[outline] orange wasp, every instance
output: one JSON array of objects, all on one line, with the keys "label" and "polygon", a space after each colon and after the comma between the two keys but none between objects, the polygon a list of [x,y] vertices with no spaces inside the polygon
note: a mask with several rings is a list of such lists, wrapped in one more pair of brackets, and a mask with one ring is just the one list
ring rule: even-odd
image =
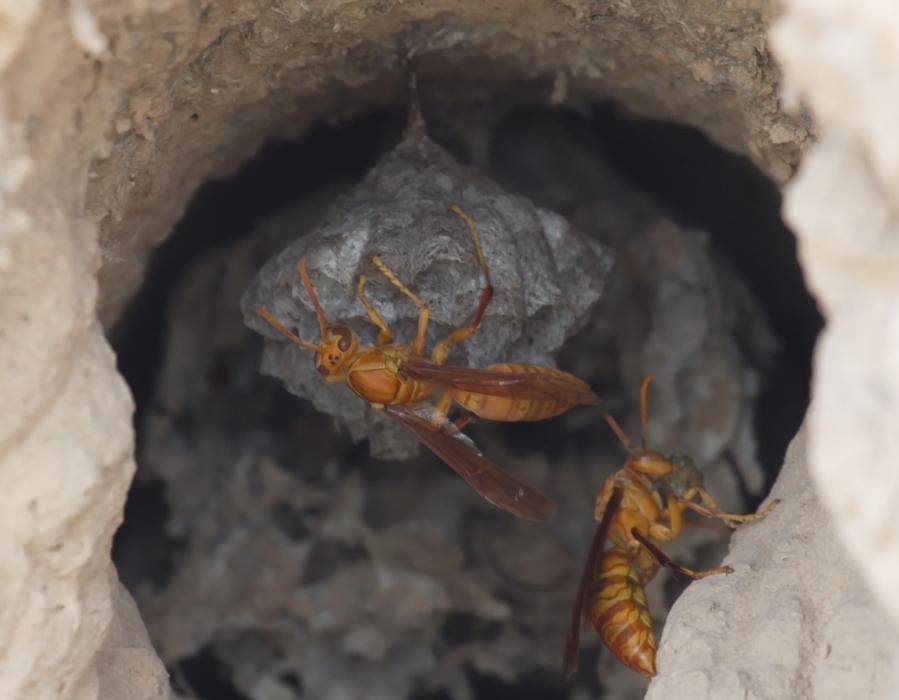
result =
[{"label": "orange wasp", "polygon": [[[473,220],[454,203],[448,208],[459,216],[470,230],[485,283],[473,324],[456,330],[434,348],[429,358],[424,356],[429,307],[401,283],[377,255],[371,259],[388,280],[420,307],[417,335],[411,344],[392,342],[392,333],[364,294],[366,276],[361,276],[356,290],[370,320],[380,329],[375,345],[360,346],[356,333],[342,325],[329,326],[307,274],[304,257],[298,262],[298,271],[316,311],[322,336],[318,345],[301,340],[263,307],[257,311],[286,337],[303,348],[315,351],[315,367],[327,382],[342,381],[360,397],[398,422],[453,468],[481,495],[501,508],[529,520],[549,520],[554,510],[553,503],[483,457],[474,444],[458,431],[475,416],[498,421],[540,420],[558,415],[578,404],[597,404],[599,400],[586,383],[563,371],[537,365],[504,363],[477,369],[443,365],[453,346],[476,333],[494,291]],[[443,391],[433,410],[414,407],[439,387]],[[454,424],[445,418],[454,399],[465,413]]]},{"label": "orange wasp", "polygon": [[[661,542],[677,540],[681,533],[683,511],[688,508],[706,517],[721,519],[731,527],[765,517],[779,501],[773,500],[763,512],[747,515],[723,514],[704,488],[702,475],[688,455],[676,454],[669,458],[646,448],[646,415],[648,387],[652,377],[648,374],[641,385],[642,450],[635,448],[609,413],[605,418],[631,454],[624,467],[607,479],[597,497],[595,515],[599,522],[572,610],[563,660],[563,671],[567,679],[577,669],[579,639],[582,616],[588,618],[605,644],[622,663],[647,677],[656,676],[655,657],[656,645],[644,588],[662,566],[695,579],[733,571],[727,566],[701,572],[693,571],[671,560],[658,548]],[[604,550],[607,538],[612,545]],[[705,505],[693,501],[698,496]]]}]

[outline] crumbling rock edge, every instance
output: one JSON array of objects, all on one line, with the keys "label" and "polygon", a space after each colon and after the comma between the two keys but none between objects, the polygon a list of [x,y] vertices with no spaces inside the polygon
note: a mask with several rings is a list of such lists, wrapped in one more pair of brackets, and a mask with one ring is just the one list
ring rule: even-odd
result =
[{"label": "crumbling rock edge", "polygon": [[[442,52],[445,63],[423,70],[432,78],[480,57],[495,64],[494,85],[555,76],[559,95],[611,96],[640,114],[670,118],[698,126],[728,148],[750,154],[778,183],[786,182],[812,138],[805,119],[788,116],[778,104],[779,73],[768,51],[766,33],[778,5],[762,1],[600,6],[580,1],[523,0],[497,8],[478,2],[300,4],[243,2],[209,4],[202,12],[186,0],[150,5],[138,2],[6,3],[0,23],[0,299],[0,457],[2,530],[0,619],[8,633],[0,642],[0,697],[20,698],[165,697],[166,688],[152,683],[111,690],[96,666],[110,657],[98,652],[110,630],[118,588],[109,582],[109,546],[133,471],[130,402],[94,316],[95,306],[108,325],[137,287],[149,251],[167,235],[200,182],[232,171],[272,133],[299,133],[324,116],[343,116],[395,100],[397,48],[412,43]],[[788,214],[801,239],[804,265],[832,323],[819,355],[816,401],[810,419],[812,471],[827,503],[838,514],[837,528],[881,600],[897,619],[899,568],[894,524],[896,436],[895,288],[894,252],[896,197],[895,104],[882,101],[897,92],[899,11],[882,2],[789,1],[777,45],[792,85],[816,111],[828,136],[788,195]],[[848,672],[838,690],[855,698],[874,691]],[[845,61],[833,43],[856,48],[863,61]],[[855,619],[859,605],[850,600],[835,619]],[[875,613],[857,615],[875,625]]]},{"label": "crumbling rock edge", "polygon": [[899,633],[881,613],[879,605],[837,539],[830,518],[817,497],[809,475],[809,430],[805,424],[793,441],[770,497],[783,499],[768,517],[743,528],[732,536],[732,552],[724,561],[734,569],[733,575],[711,577],[690,586],[672,608],[659,648],[659,675],[651,685],[646,700],[734,700],[752,697],[829,699],[843,697],[893,698],[899,670]]}]

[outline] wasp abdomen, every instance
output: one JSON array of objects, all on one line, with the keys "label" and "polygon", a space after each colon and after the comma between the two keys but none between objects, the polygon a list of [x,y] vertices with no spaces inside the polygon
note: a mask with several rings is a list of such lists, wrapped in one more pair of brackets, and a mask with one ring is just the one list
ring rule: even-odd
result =
[{"label": "wasp abdomen", "polygon": [[589,596],[589,615],[592,623],[602,639],[612,652],[631,669],[649,677],[655,676],[655,657],[656,645],[640,573],[629,553],[624,549],[613,547],[603,552],[598,559]]},{"label": "wasp abdomen", "polygon": [[[509,422],[524,421],[535,421],[554,417],[572,408],[575,404],[565,402],[493,396],[461,390],[451,390],[454,399],[461,405],[483,419]],[[528,364],[501,363],[489,366],[489,370],[499,372],[549,375],[582,384],[579,380],[567,373],[557,369]]]}]

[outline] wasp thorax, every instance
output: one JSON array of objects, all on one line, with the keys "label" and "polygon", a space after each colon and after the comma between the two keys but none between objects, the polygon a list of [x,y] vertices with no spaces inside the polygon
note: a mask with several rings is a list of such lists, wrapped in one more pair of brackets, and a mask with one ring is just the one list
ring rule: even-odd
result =
[{"label": "wasp thorax", "polygon": [[316,353],[315,360],[316,369],[322,375],[327,376],[338,373],[344,364],[355,352],[358,346],[358,339],[354,332],[343,326],[335,326],[328,329],[328,336],[320,343],[320,350]]},{"label": "wasp thorax", "polygon": [[651,477],[659,477],[667,475],[673,468],[670,462],[663,454],[650,450],[643,450],[632,456],[628,463],[629,466],[636,471]]}]

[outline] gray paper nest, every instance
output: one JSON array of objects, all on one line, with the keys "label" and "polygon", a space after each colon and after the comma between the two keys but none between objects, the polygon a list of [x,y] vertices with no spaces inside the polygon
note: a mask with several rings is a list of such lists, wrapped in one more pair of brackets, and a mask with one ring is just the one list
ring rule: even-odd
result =
[{"label": "gray paper nest", "polygon": [[430,305],[427,352],[453,330],[472,321],[484,283],[469,230],[460,217],[447,209],[454,202],[476,222],[495,293],[480,331],[455,349],[448,363],[480,367],[503,361],[528,362],[554,366],[553,353],[581,326],[600,297],[612,260],[599,244],[578,234],[563,217],[536,207],[524,197],[508,194],[479,172],[463,166],[423,134],[412,133],[387,155],[357,187],[336,199],[312,233],[296,240],[264,265],[241,300],[246,325],[266,336],[261,372],[280,378],[291,393],[311,399],[318,410],[337,416],[356,440],[370,438],[373,457],[402,458],[418,454],[417,441],[341,384],[326,384],[314,368],[312,352],[294,346],[256,312],[263,306],[303,339],[317,344],[321,336],[312,303],[297,273],[297,263],[304,255],[312,284],[330,324],[340,323],[351,327],[364,343],[374,341],[377,333],[355,291],[360,274],[368,275],[366,293],[399,342],[410,342],[414,336],[420,309],[385,278],[370,260],[376,253],[405,285]]}]

